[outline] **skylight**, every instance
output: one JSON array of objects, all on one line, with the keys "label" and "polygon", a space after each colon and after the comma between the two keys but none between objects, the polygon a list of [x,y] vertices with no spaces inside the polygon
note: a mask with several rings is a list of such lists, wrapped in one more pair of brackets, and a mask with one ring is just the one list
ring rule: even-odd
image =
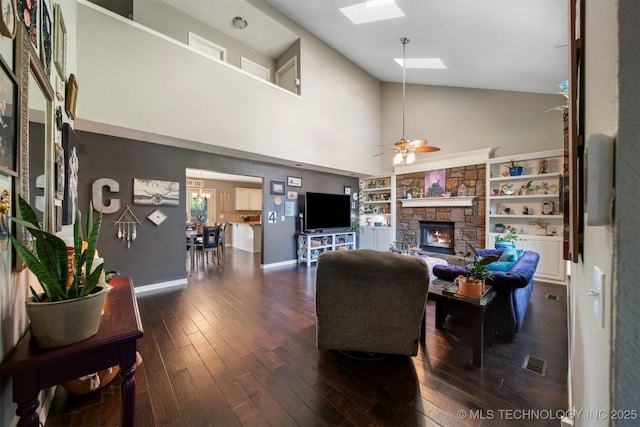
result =
[{"label": "skylight", "polygon": [[[406,58],[406,68],[408,69],[412,68],[421,69],[447,69],[446,65],[442,61],[440,58]],[[403,64],[403,58],[395,58],[394,61],[398,63],[402,68]]]},{"label": "skylight", "polygon": [[368,1],[339,9],[340,11],[356,25],[361,24],[391,19],[405,16],[401,9],[397,5],[394,0],[370,0]]}]

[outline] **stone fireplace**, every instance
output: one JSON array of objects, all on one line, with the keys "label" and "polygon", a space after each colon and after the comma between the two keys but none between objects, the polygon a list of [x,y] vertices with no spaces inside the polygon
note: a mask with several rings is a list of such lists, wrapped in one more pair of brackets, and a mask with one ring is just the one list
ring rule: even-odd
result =
[{"label": "stone fireplace", "polygon": [[419,231],[419,247],[424,250],[434,252],[449,254],[454,254],[454,222],[426,221],[419,221],[420,226]]},{"label": "stone fireplace", "polygon": [[[447,248],[448,252],[439,252],[451,254],[465,253],[470,250],[469,245],[479,248],[485,248],[485,240],[486,164],[477,164],[450,168],[446,169],[445,191],[455,193],[463,183],[466,188],[466,195],[475,197],[469,206],[457,206],[455,202],[460,199],[451,196],[449,204],[445,198],[439,199],[444,203],[425,203],[429,206],[403,206],[398,200],[396,222],[396,241],[405,242],[411,247],[420,247],[427,252],[438,252],[435,248],[422,248],[423,242],[420,231],[422,223],[428,222],[453,224],[453,237],[452,248]],[[396,176],[396,193],[401,196],[406,190],[416,186],[420,189],[424,189],[425,183],[425,171],[404,174]]]}]

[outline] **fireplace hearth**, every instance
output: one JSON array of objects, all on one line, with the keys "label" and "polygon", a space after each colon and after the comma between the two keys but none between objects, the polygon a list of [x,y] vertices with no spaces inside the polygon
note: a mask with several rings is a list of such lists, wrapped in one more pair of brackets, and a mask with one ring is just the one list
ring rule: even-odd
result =
[{"label": "fireplace hearth", "polygon": [[447,254],[455,254],[454,247],[454,222],[428,221],[420,221],[420,226],[419,245],[421,249],[428,251]]}]

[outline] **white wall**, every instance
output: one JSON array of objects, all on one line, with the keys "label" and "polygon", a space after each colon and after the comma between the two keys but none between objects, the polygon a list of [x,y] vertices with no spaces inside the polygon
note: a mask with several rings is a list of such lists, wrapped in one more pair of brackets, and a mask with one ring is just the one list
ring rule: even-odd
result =
[{"label": "white wall", "polygon": [[[418,154],[418,158],[426,158],[488,148],[497,148],[495,152],[496,157],[562,148],[562,111],[546,111],[551,108],[566,103],[563,95],[554,95],[448,87],[428,86],[408,84],[406,88],[405,135],[407,139],[427,139],[429,144],[441,148],[439,152],[423,154]],[[402,138],[402,83],[382,83],[382,144],[391,145]],[[392,156],[382,156],[381,168],[391,171]]]},{"label": "white wall", "polygon": [[370,151],[371,144],[380,140],[380,83],[326,46],[312,39],[303,39],[301,44],[302,54],[303,98],[266,84],[231,67],[201,56],[182,45],[146,31],[134,23],[98,10],[82,1],[78,6],[78,68],[79,80],[78,117],[85,120],[217,146],[225,147],[302,163],[307,163],[364,174],[378,172],[361,153]]}]

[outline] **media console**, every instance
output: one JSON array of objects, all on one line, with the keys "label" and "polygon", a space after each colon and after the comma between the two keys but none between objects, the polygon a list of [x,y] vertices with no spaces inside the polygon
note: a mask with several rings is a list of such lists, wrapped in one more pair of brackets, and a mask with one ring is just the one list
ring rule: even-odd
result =
[{"label": "media console", "polygon": [[314,262],[316,262],[320,254],[325,251],[338,250],[351,250],[356,248],[356,233],[352,231],[337,231],[335,232],[309,233],[302,233],[298,235],[298,248],[297,252],[298,256],[298,264],[305,263],[309,266]]}]

